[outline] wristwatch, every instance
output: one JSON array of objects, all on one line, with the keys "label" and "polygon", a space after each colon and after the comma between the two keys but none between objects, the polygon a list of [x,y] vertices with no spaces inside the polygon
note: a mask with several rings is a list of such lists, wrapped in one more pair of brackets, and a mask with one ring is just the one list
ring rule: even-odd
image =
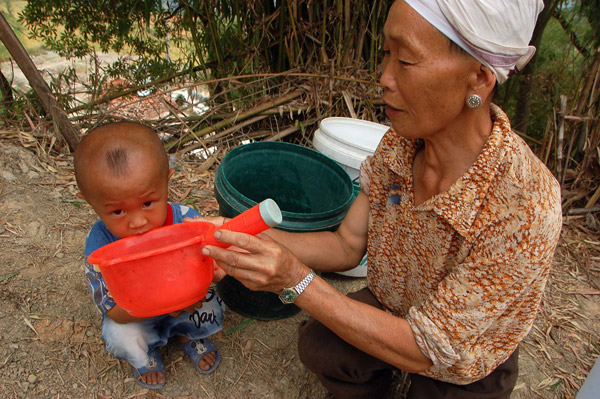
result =
[{"label": "wristwatch", "polygon": [[314,270],[310,270],[309,274],[294,287],[289,288],[285,288],[279,296],[280,300],[285,304],[292,304],[297,298],[306,288],[315,276]]}]

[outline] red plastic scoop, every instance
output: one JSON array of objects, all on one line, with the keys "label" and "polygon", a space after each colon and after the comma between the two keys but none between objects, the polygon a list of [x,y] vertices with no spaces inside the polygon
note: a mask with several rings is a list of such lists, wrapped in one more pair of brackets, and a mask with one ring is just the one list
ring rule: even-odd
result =
[{"label": "red plastic scoop", "polygon": [[[277,204],[271,199],[267,199],[233,218],[216,229],[218,230],[222,229],[227,230],[255,235],[269,228],[279,225],[282,221],[282,214]],[[220,242],[214,238],[213,234],[206,234],[205,237],[204,245],[212,245],[224,248],[230,246]]]},{"label": "red plastic scoop", "polygon": [[[88,262],[98,266],[102,273],[107,286],[116,303],[133,315],[139,317],[149,317],[163,314],[182,309],[195,303],[204,298],[212,281],[214,273],[214,259],[202,255],[201,250],[204,245],[228,246],[214,239],[215,225],[207,222],[191,222],[156,228],[146,233],[121,239],[94,251],[88,258]],[[267,199],[225,223],[220,228],[254,235],[281,223],[282,217],[278,206],[273,200]]]}]

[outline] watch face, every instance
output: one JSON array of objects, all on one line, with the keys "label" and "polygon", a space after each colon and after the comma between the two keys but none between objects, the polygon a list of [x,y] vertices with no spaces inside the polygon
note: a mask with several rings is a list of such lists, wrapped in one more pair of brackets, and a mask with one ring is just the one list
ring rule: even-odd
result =
[{"label": "watch face", "polygon": [[290,303],[294,302],[297,297],[297,295],[295,291],[291,289],[286,289],[282,292],[281,296],[282,300],[286,303]]}]

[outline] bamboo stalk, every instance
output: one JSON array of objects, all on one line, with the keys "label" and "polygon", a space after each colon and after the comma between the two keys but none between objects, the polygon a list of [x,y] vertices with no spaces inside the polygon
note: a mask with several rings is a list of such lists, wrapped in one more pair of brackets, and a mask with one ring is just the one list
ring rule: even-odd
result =
[{"label": "bamboo stalk", "polygon": [[[578,115],[582,114],[586,105],[589,105],[589,101],[591,100],[590,96],[593,89],[593,85],[598,73],[600,70],[600,46],[596,50],[595,56],[589,71],[590,72],[585,80],[584,87],[582,91],[576,108],[574,113]],[[590,77],[593,73],[594,78]]]},{"label": "bamboo stalk", "polygon": [[208,143],[213,143],[221,138],[241,129],[242,128],[262,120],[271,115],[268,114],[259,114],[257,117],[251,118],[233,126],[232,127],[221,132],[215,135],[208,138],[205,142]]},{"label": "bamboo stalk", "polygon": [[[358,28],[358,36],[357,41],[355,45],[355,63],[359,63],[362,58],[362,50],[364,45],[365,39],[367,32],[366,25],[366,21],[364,18],[360,18],[360,25]],[[362,8],[362,0],[361,1],[358,6]]]},{"label": "bamboo stalk", "polygon": [[[265,141],[274,141],[279,140],[301,129],[301,125],[296,125],[288,128],[264,140]],[[312,125],[318,121],[315,119],[311,119],[313,120],[306,121],[302,124],[306,127]]]},{"label": "bamboo stalk", "polygon": [[300,126],[292,126],[264,140],[265,141],[276,141],[282,138],[299,130],[300,130]]},{"label": "bamboo stalk", "polygon": [[189,2],[185,0],[184,5],[186,10],[185,17],[188,21],[188,25],[190,28],[190,32],[192,36],[192,42],[194,46],[195,51],[195,55],[197,56],[200,63],[205,72],[205,76],[209,76],[208,73],[208,68],[206,67],[206,63],[203,56],[203,52],[199,42],[198,33],[196,26],[195,21]]},{"label": "bamboo stalk", "polygon": [[559,176],[560,182],[561,188],[564,183],[563,164],[563,155],[564,133],[564,115],[566,114],[567,100],[566,95],[560,95],[560,110],[558,115],[559,119],[558,135],[557,146],[557,175]]},{"label": "bamboo stalk", "polygon": [[[374,36],[370,42],[370,48],[369,65],[371,70],[375,71],[377,62],[377,36]],[[371,32],[376,32],[378,28],[376,18],[373,17],[376,15],[378,15],[374,8],[378,7],[380,9],[377,11],[381,11],[381,2],[373,2],[373,6],[370,13],[371,19]]]},{"label": "bamboo stalk", "polygon": [[[351,16],[350,18],[351,12],[351,1],[349,0],[345,0],[344,7],[344,35],[349,36],[350,28],[350,24]],[[356,15],[358,14],[357,12]]]},{"label": "bamboo stalk", "polygon": [[543,162],[547,165],[554,139],[554,136],[553,131],[551,128],[551,123],[549,122],[546,129],[544,137],[548,139],[544,139],[544,146],[541,152],[539,153],[543,154]]},{"label": "bamboo stalk", "polygon": [[[279,71],[283,69],[283,57],[286,52],[284,51],[285,47],[285,17],[286,13],[281,13],[281,10],[279,13],[279,22],[278,41],[277,46],[278,44],[278,49],[277,70]],[[286,5],[287,0],[281,0],[281,5],[278,4],[278,7],[282,7]]]},{"label": "bamboo stalk", "polygon": [[567,212],[569,216],[576,215],[580,215],[589,213],[598,212],[600,211],[600,206],[595,206],[597,207],[576,208],[571,209]]},{"label": "bamboo stalk", "polygon": [[290,23],[292,30],[292,38],[290,38],[289,54],[288,55],[290,66],[303,65],[302,54],[301,54],[295,19],[296,19],[296,0],[294,0],[294,3],[288,1],[287,5]]},{"label": "bamboo stalk", "polygon": [[326,49],[327,25],[327,18],[329,14],[328,11],[328,3],[326,0],[323,4],[323,8],[321,12],[321,42],[320,50],[321,54],[321,61],[324,65],[328,63],[328,59]]},{"label": "bamboo stalk", "polygon": [[[336,65],[338,67],[342,65],[342,56],[341,51],[342,53],[343,33],[343,23],[338,23],[336,31]],[[337,0],[336,3],[337,7],[336,8],[337,14],[338,18],[343,16],[343,0]]]},{"label": "bamboo stalk", "polygon": [[598,187],[592,196],[589,200],[585,207],[586,208],[593,208],[597,201],[600,197],[600,187]]},{"label": "bamboo stalk", "polygon": [[347,91],[343,90],[342,93],[344,99],[348,110],[352,118],[357,118],[356,111],[355,113],[354,107],[352,103],[352,98],[351,100],[350,95]]}]

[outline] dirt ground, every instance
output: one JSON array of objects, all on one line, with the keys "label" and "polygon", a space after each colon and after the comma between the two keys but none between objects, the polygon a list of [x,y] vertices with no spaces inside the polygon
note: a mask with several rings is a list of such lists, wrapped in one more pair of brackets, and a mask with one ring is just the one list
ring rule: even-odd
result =
[{"label": "dirt ground", "polygon": [[[198,374],[178,347],[168,345],[163,352],[167,373],[167,386],[158,392],[150,392],[139,387],[133,380],[130,366],[111,357],[106,351],[100,336],[100,322],[84,283],[83,266],[83,245],[87,232],[96,218],[89,207],[77,199],[70,156],[49,157],[21,134],[0,131],[0,343],[0,398],[180,398],[324,398],[325,392],[315,377],[300,364],[296,351],[297,325],[307,315],[303,312],[293,317],[277,321],[261,321],[250,319],[230,311],[226,313],[223,331],[214,338],[223,359],[216,372],[211,375]],[[521,347],[519,380],[512,398],[573,398],[600,352],[600,239],[588,226],[593,220],[567,219],[552,275],[536,324]],[[173,201],[193,201],[200,211],[216,215],[217,206],[212,193],[213,171],[195,173],[196,165],[188,164],[174,177],[170,194]],[[365,279],[326,274],[326,279],[343,292],[359,289],[367,283]]]}]

